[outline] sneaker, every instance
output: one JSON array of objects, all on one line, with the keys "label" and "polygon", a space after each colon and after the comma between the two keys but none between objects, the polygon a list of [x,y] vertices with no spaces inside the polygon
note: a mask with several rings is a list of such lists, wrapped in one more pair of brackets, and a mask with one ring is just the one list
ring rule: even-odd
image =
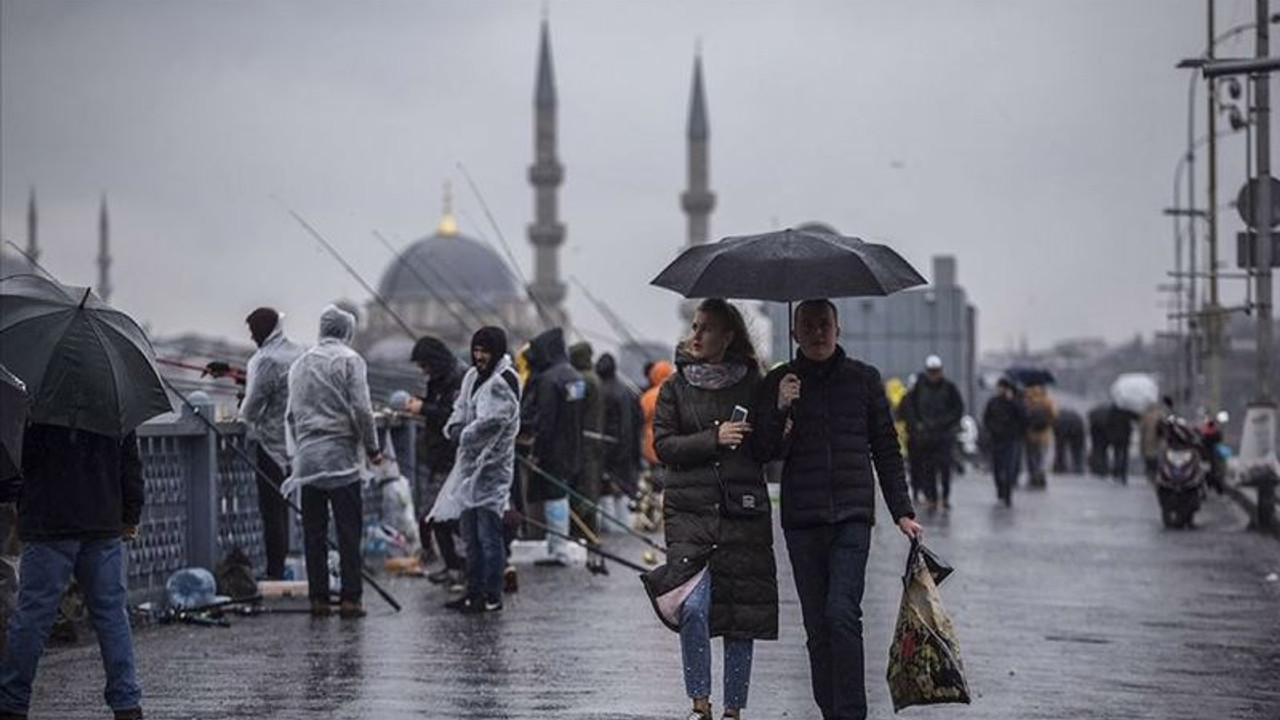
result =
[{"label": "sneaker", "polygon": [[312,601],[310,605],[310,615],[317,618],[328,617],[332,614],[332,610],[329,604],[323,601]]},{"label": "sneaker", "polygon": [[471,598],[464,596],[448,602],[444,603],[443,607],[447,609],[464,612],[468,612],[474,606],[479,604],[474,602],[473,602]]},{"label": "sneaker", "polygon": [[361,618],[366,616],[367,612],[359,602],[353,601],[342,601],[340,605],[338,613],[341,618],[350,619]]},{"label": "sneaker", "polygon": [[426,577],[432,584],[444,584],[451,578],[451,571],[446,567],[435,571],[426,575]]},{"label": "sneaker", "polygon": [[497,612],[503,609],[503,601],[499,598],[494,600],[486,599],[483,604],[483,612]]},{"label": "sneaker", "polygon": [[704,713],[695,709],[690,711],[685,720],[712,720],[710,713]]},{"label": "sneaker", "polygon": [[504,581],[503,593],[516,593],[519,589],[518,573],[514,565],[507,565],[504,569],[503,577]]}]

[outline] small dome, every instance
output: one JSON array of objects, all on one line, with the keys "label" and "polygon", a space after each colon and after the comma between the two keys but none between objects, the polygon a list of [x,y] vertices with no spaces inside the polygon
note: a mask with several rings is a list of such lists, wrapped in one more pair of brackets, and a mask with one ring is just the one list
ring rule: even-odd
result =
[{"label": "small dome", "polygon": [[452,299],[472,300],[491,305],[523,300],[523,296],[506,265],[495,252],[476,240],[461,234],[439,232],[414,242],[397,257],[383,274],[379,284],[379,292],[386,301]]}]

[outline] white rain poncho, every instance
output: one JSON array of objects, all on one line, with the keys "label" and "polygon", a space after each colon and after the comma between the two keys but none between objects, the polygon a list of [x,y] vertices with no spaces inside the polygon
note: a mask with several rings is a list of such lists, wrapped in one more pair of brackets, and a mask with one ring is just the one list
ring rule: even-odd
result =
[{"label": "white rain poncho", "polygon": [[363,359],[347,345],[354,333],[355,317],[331,304],[321,314],[319,344],[302,355],[293,363],[288,375],[289,394],[286,415],[286,438],[293,473],[281,489],[287,494],[304,484],[323,489],[335,488],[366,478],[365,463],[366,450],[375,450],[379,447],[372,413],[366,365]]},{"label": "white rain poncho", "polygon": [[444,428],[444,435],[458,441],[456,461],[432,512],[433,520],[451,520],[466,509],[481,508],[500,514],[505,510],[509,497],[514,470],[516,434],[519,428],[520,400],[516,390],[518,379],[509,356],[503,355],[497,362],[491,375],[476,388],[479,372],[471,367],[464,376],[453,411]]},{"label": "white rain poncho", "polygon": [[239,419],[245,423],[248,438],[257,443],[272,460],[283,470],[289,462],[285,433],[285,418],[288,396],[288,373],[293,362],[304,352],[303,348],[284,336],[281,320],[247,363],[245,394],[239,412]]}]

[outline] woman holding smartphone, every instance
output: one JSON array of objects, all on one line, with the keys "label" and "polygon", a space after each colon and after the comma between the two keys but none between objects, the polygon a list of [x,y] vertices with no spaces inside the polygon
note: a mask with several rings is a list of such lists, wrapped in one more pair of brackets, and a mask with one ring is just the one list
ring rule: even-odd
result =
[{"label": "woman holding smartphone", "polygon": [[747,701],[754,641],[777,639],[778,598],[769,500],[762,466],[782,445],[786,406],[795,397],[783,395],[773,408],[755,405],[761,378],[760,366],[740,311],[722,299],[707,299],[698,306],[688,336],[677,349],[677,372],[663,385],[657,400],[654,428],[656,454],[667,468],[664,501],[665,536],[669,562],[643,575],[644,584],[662,621],[680,634],[686,691],[694,706],[686,720],[711,719],[710,638],[724,638],[724,718],[738,718]]}]

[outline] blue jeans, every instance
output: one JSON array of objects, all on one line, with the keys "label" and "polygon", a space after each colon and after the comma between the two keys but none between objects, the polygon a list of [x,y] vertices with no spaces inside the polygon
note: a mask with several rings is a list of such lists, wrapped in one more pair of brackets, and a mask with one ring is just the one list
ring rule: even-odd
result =
[{"label": "blue jeans", "polygon": [[502,599],[503,572],[506,560],[505,545],[501,515],[485,508],[473,508],[462,512],[460,522],[468,553],[466,566],[467,574],[467,596],[474,601],[485,600],[496,603]]},{"label": "blue jeans", "polygon": [[[711,576],[708,570],[681,607],[680,636],[685,682],[688,696],[693,699],[710,697],[711,681],[711,651],[709,625],[711,598]],[[753,640],[724,638],[724,704],[726,708],[745,708],[747,702],[753,655]]]},{"label": "blue jeans", "polygon": [[30,702],[32,683],[62,596],[73,573],[83,594],[98,639],[106,677],[104,700],[114,711],[140,707],[141,690],[137,680],[131,632],[126,609],[127,591],[123,573],[123,545],[120,539],[87,541],[71,540],[27,543],[22,553],[18,605],[10,621],[6,656],[0,666],[0,710],[26,714]]},{"label": "blue jeans", "polygon": [[865,582],[865,573],[871,538],[871,525],[849,520],[845,523],[784,531],[805,626],[814,698],[825,720],[865,720],[867,713],[861,603]]}]

